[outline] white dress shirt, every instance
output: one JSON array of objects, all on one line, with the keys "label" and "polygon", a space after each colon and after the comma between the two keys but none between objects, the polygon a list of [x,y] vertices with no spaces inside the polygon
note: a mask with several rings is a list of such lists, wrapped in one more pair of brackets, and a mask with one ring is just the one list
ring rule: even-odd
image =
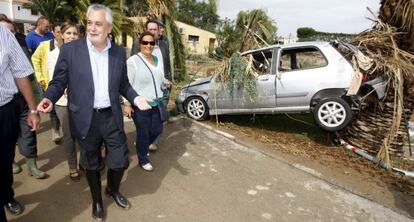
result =
[{"label": "white dress shirt", "polygon": [[108,72],[109,66],[109,49],[111,48],[111,44],[109,40],[107,40],[107,44],[103,51],[98,52],[87,37],[87,44],[90,58],[90,62],[92,70],[94,86],[94,108],[103,108],[110,107],[111,103],[110,104],[109,89],[109,70]]}]

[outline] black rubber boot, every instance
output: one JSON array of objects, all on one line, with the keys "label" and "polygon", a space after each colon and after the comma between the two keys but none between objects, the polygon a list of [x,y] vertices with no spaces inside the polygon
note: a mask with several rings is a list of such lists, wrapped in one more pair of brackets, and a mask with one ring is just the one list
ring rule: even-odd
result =
[{"label": "black rubber boot", "polygon": [[106,195],[107,195],[113,198],[118,207],[119,207],[126,210],[130,208],[130,204],[126,198],[121,194],[119,193],[119,189],[121,181],[123,176],[124,170],[117,171],[110,169],[108,170],[107,179],[107,187],[105,191]]},{"label": "black rubber boot", "polygon": [[86,174],[87,180],[91,191],[92,201],[93,199],[92,208],[92,217],[98,221],[104,221],[105,215],[102,198],[101,191],[101,183],[100,172],[98,171],[86,170]]}]

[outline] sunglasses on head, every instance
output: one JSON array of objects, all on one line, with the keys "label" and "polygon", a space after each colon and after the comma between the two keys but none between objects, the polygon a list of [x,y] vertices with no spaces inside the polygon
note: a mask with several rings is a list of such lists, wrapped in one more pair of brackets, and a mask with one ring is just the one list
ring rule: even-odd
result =
[{"label": "sunglasses on head", "polygon": [[144,45],[148,45],[148,44],[152,46],[155,46],[155,41],[141,41],[141,44]]}]

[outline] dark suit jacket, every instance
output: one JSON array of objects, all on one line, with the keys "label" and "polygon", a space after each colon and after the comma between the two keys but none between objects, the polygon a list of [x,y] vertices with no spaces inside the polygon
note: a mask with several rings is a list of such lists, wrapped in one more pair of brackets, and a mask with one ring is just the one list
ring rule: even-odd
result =
[{"label": "dark suit jacket", "polygon": [[[164,41],[160,40],[158,42],[158,46],[159,46],[163,57],[164,73],[164,77],[170,81],[172,82],[171,68],[170,64],[169,47]],[[131,56],[137,54],[139,51],[139,43],[137,40],[133,45],[131,51]]]},{"label": "dark suit jacket", "polygon": [[[54,72],[53,79],[50,83],[48,89],[43,96],[55,103],[61,96],[67,87],[69,120],[72,136],[84,138],[87,136],[92,120],[94,97],[94,88],[92,71],[86,39],[85,38],[62,45]],[[120,130],[124,132],[123,121],[123,117],[119,99],[121,95],[128,99],[131,103],[138,95],[131,86],[128,80],[126,62],[126,54],[124,49],[114,44],[113,43],[108,53],[109,95],[111,104],[111,108],[117,125]]]}]

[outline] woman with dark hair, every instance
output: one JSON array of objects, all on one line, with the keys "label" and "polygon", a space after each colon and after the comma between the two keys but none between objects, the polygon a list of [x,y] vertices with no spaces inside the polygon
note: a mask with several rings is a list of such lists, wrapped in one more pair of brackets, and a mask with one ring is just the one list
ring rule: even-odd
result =
[{"label": "woman with dark hair", "polygon": [[[75,139],[71,135],[69,125],[69,121],[67,109],[67,97],[66,93],[56,102],[55,106],[56,112],[60,120],[62,125],[63,137],[63,145],[67,156],[67,160],[69,167],[69,176],[72,181],[78,182],[80,179],[80,173],[77,167],[77,154],[76,150]],[[68,43],[74,40],[78,39],[78,29],[76,24],[68,22],[61,23],[61,35],[62,41],[58,41],[64,44]],[[58,57],[61,49],[57,47],[48,54],[46,63],[48,68],[49,80],[53,80],[53,74]]]},{"label": "woman with dark hair", "polygon": [[158,58],[152,54],[156,43],[153,35],[149,32],[144,32],[139,39],[140,52],[132,56],[127,60],[128,72],[128,77],[131,84],[134,89],[140,95],[154,100],[148,103],[153,108],[144,111],[140,110],[136,107],[132,107],[129,103],[124,105],[124,114],[128,117],[132,117],[136,127],[136,148],[139,164],[145,171],[152,171],[153,167],[150,162],[149,155],[149,146],[162,131],[162,126],[161,113],[164,102],[162,89],[166,88],[170,83],[164,76],[163,69],[158,64],[158,60],[163,58]]}]

